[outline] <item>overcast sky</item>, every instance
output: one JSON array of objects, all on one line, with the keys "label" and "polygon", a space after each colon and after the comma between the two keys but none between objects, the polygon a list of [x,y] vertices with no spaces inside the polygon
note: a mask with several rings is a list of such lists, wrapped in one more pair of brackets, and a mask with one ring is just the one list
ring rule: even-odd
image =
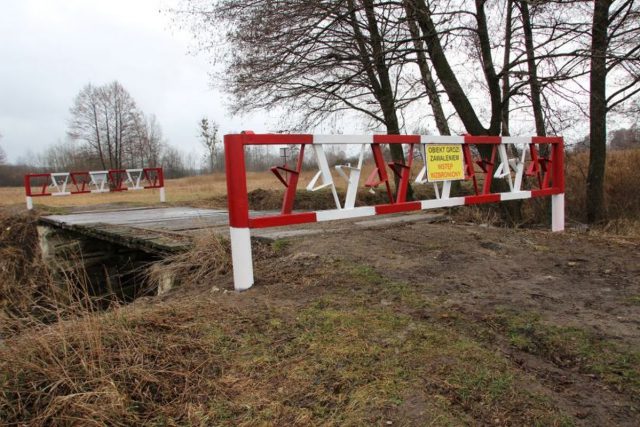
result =
[{"label": "overcast sky", "polygon": [[47,146],[65,138],[69,109],[75,96],[83,86],[90,82],[99,85],[118,79],[131,94],[145,113],[156,115],[168,142],[186,152],[200,151],[197,135],[197,121],[205,114],[220,123],[222,134],[243,129],[268,130],[268,124],[259,117],[230,117],[225,111],[220,93],[212,89],[209,74],[211,70],[206,58],[189,55],[190,35],[173,27],[167,14],[162,12],[176,3],[172,0],[0,0],[0,132],[3,136],[0,143],[7,153],[10,161],[14,161],[30,152],[39,152]]}]

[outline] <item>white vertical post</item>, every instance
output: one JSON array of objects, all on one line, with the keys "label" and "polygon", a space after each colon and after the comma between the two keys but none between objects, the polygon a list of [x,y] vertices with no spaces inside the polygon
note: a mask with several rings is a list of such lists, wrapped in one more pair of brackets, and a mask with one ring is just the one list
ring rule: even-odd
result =
[{"label": "white vertical post", "polygon": [[33,202],[32,197],[28,196],[26,196],[26,203],[28,211],[33,209]]},{"label": "white vertical post", "polygon": [[448,199],[450,198],[451,184],[452,181],[448,180],[443,182],[442,191],[440,197],[442,199]]},{"label": "white vertical post", "polygon": [[554,232],[563,231],[565,227],[565,220],[564,193],[560,194],[552,195],[552,231]]},{"label": "white vertical post", "polygon": [[230,233],[231,249],[233,270],[234,284],[235,290],[240,291],[249,289],[254,283],[250,234],[250,228],[240,228],[230,227]]},{"label": "white vertical post", "polygon": [[164,187],[161,187],[159,192],[160,194],[160,201],[161,203],[165,203],[166,202],[165,189]]}]

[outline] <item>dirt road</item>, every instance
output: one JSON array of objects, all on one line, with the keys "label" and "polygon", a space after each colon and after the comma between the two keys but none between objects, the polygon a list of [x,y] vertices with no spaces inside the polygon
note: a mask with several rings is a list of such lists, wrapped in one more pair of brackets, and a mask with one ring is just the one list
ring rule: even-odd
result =
[{"label": "dirt road", "polygon": [[[359,230],[348,229],[315,237],[290,239],[282,244],[289,255],[274,265],[272,261],[258,266],[255,297],[263,296],[274,302],[285,295],[291,300],[316,298],[339,287],[352,286],[333,274],[317,277],[317,269],[337,262],[368,269],[374,283],[401,283],[410,287],[413,297],[427,301],[419,309],[407,307],[402,300],[380,300],[373,292],[366,304],[408,312],[417,317],[443,323],[478,339],[485,347],[506,357],[516,369],[527,374],[532,382],[526,385],[528,390],[542,393],[580,425],[638,425],[640,421],[640,283],[640,243],[575,233],[554,234],[544,231],[518,230],[466,225],[407,223]],[[405,409],[405,413],[396,416],[407,421],[413,408]]]}]

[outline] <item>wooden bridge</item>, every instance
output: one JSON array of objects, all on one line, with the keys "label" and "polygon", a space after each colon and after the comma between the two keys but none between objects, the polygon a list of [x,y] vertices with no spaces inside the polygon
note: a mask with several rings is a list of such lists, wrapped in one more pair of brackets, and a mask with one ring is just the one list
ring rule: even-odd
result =
[{"label": "wooden bridge", "polygon": [[[229,235],[228,214],[227,210],[206,209],[186,207],[161,207],[111,208],[40,217],[38,228],[41,250],[44,260],[57,271],[61,272],[75,268],[73,260],[80,261],[93,286],[92,293],[97,295],[114,294],[126,301],[134,298],[142,292],[164,293],[175,286],[174,278],[169,276],[162,278],[156,289],[140,289],[139,274],[152,263],[172,254],[185,251],[192,247],[195,237],[210,233]],[[418,221],[432,221],[444,216],[432,213],[410,214],[334,222],[329,226],[325,223],[306,224],[283,228],[256,229],[252,231],[252,238],[271,240],[322,233],[339,232],[345,228],[385,226],[392,223]],[[252,216],[273,215],[273,211],[250,212]]]},{"label": "wooden bridge", "polygon": [[[205,233],[228,234],[228,214],[226,210],[205,209],[186,207],[143,207],[139,208],[115,208],[58,215],[42,216],[39,221],[42,225],[57,230],[67,230],[84,237],[156,255],[168,254],[187,250],[192,244],[194,237]],[[339,230],[347,226],[365,227],[401,222],[408,222],[441,218],[441,214],[427,213],[417,213],[412,215],[391,216],[364,220],[344,220],[350,224],[340,223],[333,223],[329,226],[317,223],[279,229],[259,229],[251,231],[254,238],[275,239],[307,235]],[[262,211],[250,213],[252,216],[271,215],[275,212]]]}]

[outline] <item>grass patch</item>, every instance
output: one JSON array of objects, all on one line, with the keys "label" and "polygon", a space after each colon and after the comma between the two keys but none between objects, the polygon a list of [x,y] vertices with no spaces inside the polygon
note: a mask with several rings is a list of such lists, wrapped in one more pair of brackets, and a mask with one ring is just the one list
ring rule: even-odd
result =
[{"label": "grass patch", "polygon": [[149,425],[170,424],[193,425],[348,425],[385,424],[390,420],[396,425],[431,423],[441,425],[490,424],[561,425],[567,417],[543,396],[529,394],[522,385],[530,381],[510,365],[508,361],[456,329],[414,316],[402,307],[407,299],[420,299],[410,287],[392,283],[367,267],[340,264],[329,266],[326,272],[327,291],[293,309],[287,304],[261,301],[258,293],[243,296],[241,305],[234,293],[202,296],[140,307],[135,305],[26,332],[7,341],[0,351],[0,417],[7,422],[43,425],[72,422],[99,425]]},{"label": "grass patch", "polygon": [[291,242],[285,239],[276,239],[276,240],[272,242],[272,247],[275,252],[279,253],[283,252],[290,246]]},{"label": "grass patch", "polygon": [[635,295],[628,298],[628,302],[633,305],[639,305],[640,307],[640,295]]},{"label": "grass patch", "polygon": [[583,372],[597,375],[605,382],[615,387],[620,391],[636,397],[640,394],[640,349],[624,347],[618,343],[603,339],[592,333],[580,328],[550,325],[542,321],[537,314],[529,313],[519,313],[502,311],[497,314],[498,322],[506,332],[512,345],[520,350],[546,358],[555,364],[562,367],[577,367]]}]

